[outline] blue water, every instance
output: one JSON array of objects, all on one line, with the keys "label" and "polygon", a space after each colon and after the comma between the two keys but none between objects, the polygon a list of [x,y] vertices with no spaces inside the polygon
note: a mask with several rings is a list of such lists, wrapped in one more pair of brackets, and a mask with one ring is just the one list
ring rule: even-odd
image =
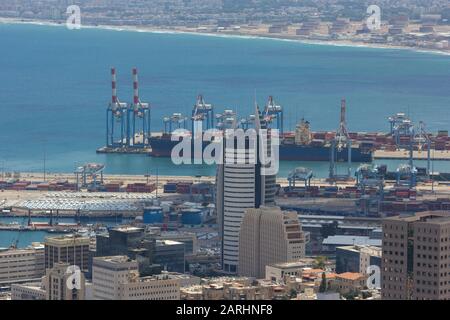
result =
[{"label": "blue water", "polygon": [[[45,157],[47,170],[54,172],[72,172],[75,166],[88,161],[106,163],[106,173],[144,174],[158,170],[160,174],[195,175],[214,175],[214,167],[176,167],[168,160],[132,155],[96,155],[95,149],[105,144],[105,111],[110,98],[110,66],[116,66],[118,73],[119,96],[124,101],[132,98],[131,67],[139,67],[142,100],[152,103],[153,130],[162,130],[162,116],[178,112],[189,114],[197,94],[203,93],[207,101],[215,104],[217,113],[224,109],[235,109],[242,116],[251,113],[255,92],[260,105],[264,104],[268,95],[273,95],[285,109],[285,124],[290,130],[303,115],[311,122],[313,130],[335,130],[338,124],[340,98],[346,97],[348,102],[348,124],[351,131],[388,131],[387,117],[396,112],[407,112],[415,121],[424,120],[430,130],[449,129],[450,83],[450,58],[446,56],[408,51],[314,45],[266,39],[223,38],[192,35],[140,33],[108,30],[86,29],[70,31],[63,27],[24,25],[0,25],[1,52],[0,57],[0,165],[8,170],[27,171],[42,171]],[[290,169],[300,165],[311,167],[318,176],[326,176],[328,163],[315,164],[286,162],[281,164],[280,176],[285,176]],[[435,170],[450,171],[449,163],[436,162]],[[395,167],[398,162],[384,161]]]},{"label": "blue water", "polygon": [[[52,233],[48,233],[44,231],[0,231],[0,247],[8,247],[18,239],[18,247],[21,248],[28,246],[33,242],[43,242],[47,236],[55,236],[58,234]],[[131,219],[113,218],[110,219],[94,218],[82,220],[82,223],[87,224],[101,224],[107,227],[112,227],[117,225],[129,223]],[[28,222],[28,218],[18,217],[0,217],[0,223],[7,224],[15,222],[25,226]],[[74,223],[77,221],[73,218],[56,218],[53,223]],[[34,222],[49,222],[49,218],[39,217],[35,217],[31,220]]]}]

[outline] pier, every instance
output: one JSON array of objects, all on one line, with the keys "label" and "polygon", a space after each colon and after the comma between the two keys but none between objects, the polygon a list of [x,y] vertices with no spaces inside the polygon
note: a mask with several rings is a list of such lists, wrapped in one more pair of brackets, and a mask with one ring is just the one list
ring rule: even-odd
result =
[{"label": "pier", "polygon": [[[405,149],[401,149],[396,151],[378,150],[374,151],[374,159],[383,160],[409,160],[410,156],[410,151]],[[436,161],[450,161],[450,150],[431,150],[431,160]],[[413,160],[422,160],[426,161],[428,156],[426,151],[419,151],[415,150],[413,153]]]}]

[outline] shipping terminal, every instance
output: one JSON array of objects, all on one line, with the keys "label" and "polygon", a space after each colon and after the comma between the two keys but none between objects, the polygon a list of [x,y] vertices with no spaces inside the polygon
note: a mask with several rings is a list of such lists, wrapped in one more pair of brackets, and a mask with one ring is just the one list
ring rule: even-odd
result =
[{"label": "shipping terminal", "polygon": [[[361,132],[348,132],[346,118],[347,107],[345,99],[341,99],[339,128],[335,132],[312,131],[310,122],[302,118],[293,132],[284,132],[283,107],[276,104],[274,98],[270,96],[262,114],[267,127],[278,129],[280,133],[280,145],[279,150],[280,160],[291,161],[312,161],[370,163],[375,159],[430,160],[433,153],[433,160],[450,160],[450,139],[447,131],[440,131],[436,134],[427,133],[424,122],[420,122],[417,126],[402,112],[388,118],[390,131],[373,133]],[[221,113],[215,113],[213,105],[205,102],[204,97],[200,94],[192,109],[191,117],[176,113],[163,118],[164,128],[163,132],[151,132],[151,105],[141,101],[139,95],[138,73],[136,68],[132,69],[134,94],[132,103],[121,102],[117,95],[116,70],[112,67],[112,99],[107,108],[106,119],[106,146],[97,149],[97,153],[142,154],[154,157],[170,157],[172,149],[179,141],[172,141],[172,131],[183,128],[188,136],[200,124],[205,130],[214,128],[221,130],[232,128],[250,129],[255,124],[255,114],[240,119],[233,110],[225,110]],[[203,142],[203,148],[207,146],[209,142]]]}]

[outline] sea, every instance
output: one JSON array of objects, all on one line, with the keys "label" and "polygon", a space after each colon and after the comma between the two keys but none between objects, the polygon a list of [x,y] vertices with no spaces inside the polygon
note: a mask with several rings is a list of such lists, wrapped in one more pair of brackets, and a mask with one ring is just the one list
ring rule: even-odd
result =
[{"label": "sea", "polygon": [[[189,116],[198,94],[203,94],[207,102],[214,104],[216,114],[226,109],[235,110],[241,118],[253,113],[255,98],[260,106],[264,106],[269,95],[274,96],[276,103],[284,107],[285,130],[293,130],[302,117],[310,122],[313,131],[336,130],[339,124],[340,100],[345,97],[347,101],[347,122],[349,131],[389,131],[388,117],[398,112],[404,112],[416,123],[423,120],[428,131],[450,130],[450,56],[410,50],[312,44],[278,39],[213,36],[175,33],[141,32],[95,28],[69,30],[63,26],[20,24],[0,24],[0,171],[53,172],[73,172],[76,167],[87,162],[104,163],[106,174],[149,174],[195,176],[215,175],[214,166],[188,165],[176,166],[168,159],[137,155],[96,154],[96,149],[106,144],[106,109],[111,98],[110,67],[116,67],[119,100],[132,101],[132,67],[138,67],[141,100],[151,104],[152,112],[151,131],[162,131],[163,125],[162,118],[177,112]],[[281,162],[278,177],[286,177],[291,170],[300,166],[311,168],[316,177],[327,177],[329,164],[325,162]],[[432,165],[435,171],[450,172],[450,162],[437,161]],[[386,164],[392,172],[402,161],[378,161]],[[424,162],[417,161],[416,166],[426,166]]]},{"label": "sea", "polygon": [[[0,24],[0,166],[3,171],[41,172],[45,169],[50,172],[73,172],[76,167],[89,161],[106,164],[106,174],[144,174],[157,171],[162,175],[214,175],[215,169],[211,166],[176,166],[168,159],[155,159],[140,155],[96,155],[96,148],[106,145],[106,108],[111,98],[110,67],[116,67],[118,75],[118,96],[123,101],[132,101],[132,69],[138,67],[141,99],[152,104],[152,131],[163,130],[162,118],[176,112],[189,116],[198,94],[203,94],[207,102],[214,104],[216,114],[225,109],[235,110],[241,118],[253,113],[254,99],[263,107],[269,95],[274,96],[276,102],[284,107],[285,130],[293,130],[302,117],[311,122],[312,130],[336,130],[338,126],[340,99],[346,97],[348,106],[348,126],[350,131],[389,131],[388,117],[397,112],[406,112],[415,122],[424,121],[429,131],[450,130],[450,56],[405,50],[334,46],[258,38],[220,37],[174,33],[155,33],[83,28],[79,30],[69,30],[64,26],[17,24]],[[288,172],[298,166],[311,167],[319,178],[327,175],[329,163],[283,162],[280,166],[280,176],[287,176]],[[436,170],[450,170],[450,164],[436,162]],[[396,161],[385,161],[395,170]]]}]

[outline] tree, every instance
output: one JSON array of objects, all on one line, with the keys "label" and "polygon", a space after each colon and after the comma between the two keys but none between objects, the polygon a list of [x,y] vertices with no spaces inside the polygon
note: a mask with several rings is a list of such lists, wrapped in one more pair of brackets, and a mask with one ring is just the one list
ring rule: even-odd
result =
[{"label": "tree", "polygon": [[327,260],[327,258],[328,257],[320,256],[316,258],[314,264],[314,268],[319,269],[325,269]]},{"label": "tree", "polygon": [[324,271],[322,274],[322,278],[321,283],[319,288],[319,292],[322,293],[326,292],[327,290],[327,286],[326,275]]},{"label": "tree", "polygon": [[291,289],[290,293],[290,297],[291,299],[296,298],[298,293],[297,292],[295,289]]}]

